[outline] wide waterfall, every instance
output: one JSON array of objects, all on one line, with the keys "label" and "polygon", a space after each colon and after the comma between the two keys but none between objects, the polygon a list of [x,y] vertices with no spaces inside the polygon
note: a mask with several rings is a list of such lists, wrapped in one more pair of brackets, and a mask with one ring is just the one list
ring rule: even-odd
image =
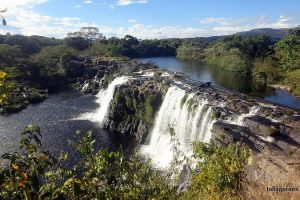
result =
[{"label": "wide waterfall", "polygon": [[151,137],[148,145],[144,145],[141,149],[142,154],[150,157],[154,165],[159,168],[166,169],[172,161],[174,157],[181,158],[192,158],[192,142],[198,141],[207,142],[211,139],[211,131],[214,121],[212,118],[212,108],[208,101],[209,100],[199,98],[193,93],[187,95],[186,91],[176,86],[172,86],[168,90],[161,107],[155,120],[155,123],[152,131],[150,135]]},{"label": "wide waterfall", "polygon": [[96,104],[97,102],[100,106],[93,112],[83,114],[80,118],[81,119],[88,120],[99,123],[100,125],[105,121],[107,113],[109,109],[110,103],[112,101],[115,90],[115,88],[117,85],[121,85],[127,82],[128,81],[128,77],[122,76],[123,77],[118,77],[116,78],[109,84],[107,89],[103,90],[102,90],[95,96],[97,97]]}]

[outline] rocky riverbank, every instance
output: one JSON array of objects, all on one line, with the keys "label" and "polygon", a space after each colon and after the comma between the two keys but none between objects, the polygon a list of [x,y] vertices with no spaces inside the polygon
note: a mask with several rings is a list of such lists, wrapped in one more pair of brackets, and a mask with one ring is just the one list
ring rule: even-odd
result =
[{"label": "rocky riverbank", "polygon": [[15,113],[20,111],[25,108],[31,103],[37,103],[41,102],[48,97],[48,91],[46,90],[37,89],[26,85],[21,85],[16,88],[10,91],[8,97],[7,101],[4,105],[0,107],[0,113],[1,115]]}]

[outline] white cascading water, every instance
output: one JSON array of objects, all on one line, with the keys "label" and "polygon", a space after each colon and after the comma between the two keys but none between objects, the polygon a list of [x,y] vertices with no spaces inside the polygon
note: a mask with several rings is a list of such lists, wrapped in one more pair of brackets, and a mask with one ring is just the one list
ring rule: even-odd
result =
[{"label": "white cascading water", "polygon": [[81,119],[88,120],[99,123],[100,125],[105,121],[107,113],[109,109],[110,102],[112,101],[115,90],[115,88],[117,85],[121,85],[127,82],[128,81],[128,77],[122,76],[123,77],[118,77],[116,78],[109,84],[107,89],[105,90],[101,90],[96,96],[97,98],[96,103],[98,103],[100,105],[94,112],[88,113],[83,114],[80,118]]},{"label": "white cascading water", "polygon": [[[176,145],[177,151],[177,156],[191,158],[192,156],[192,142],[197,141],[208,142],[211,137],[211,131],[214,121],[211,116],[212,109],[209,105],[207,99],[197,99],[194,94],[190,94],[186,97],[186,92],[178,87],[172,85],[168,90],[157,116],[155,122],[151,135],[150,141],[148,145],[144,145],[141,149],[141,153],[151,158],[154,166],[163,169],[169,167],[174,155],[174,145]],[[170,128],[171,126],[174,131],[174,135],[171,137]],[[184,103],[182,102],[185,97],[186,99]]]},{"label": "white cascading water", "polygon": [[258,106],[254,106],[250,108],[249,113],[239,115],[239,116],[234,119],[229,120],[228,123],[234,124],[242,126],[244,125],[245,118],[247,117],[251,117],[256,115],[260,108]]},{"label": "white cascading water", "polygon": [[88,88],[89,84],[90,83],[85,83],[82,88],[81,91],[84,91]]}]

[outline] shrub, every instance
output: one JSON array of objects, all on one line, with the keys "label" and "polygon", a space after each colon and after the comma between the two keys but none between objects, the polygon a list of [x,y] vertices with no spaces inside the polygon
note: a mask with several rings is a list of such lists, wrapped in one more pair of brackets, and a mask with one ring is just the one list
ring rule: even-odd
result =
[{"label": "shrub", "polygon": [[242,184],[244,180],[244,168],[245,164],[249,161],[250,156],[250,152],[248,148],[242,146],[234,145],[230,145],[226,148],[216,145],[212,143],[208,144],[204,143],[198,143],[194,145],[194,154],[196,158],[201,160],[194,171],[190,185],[188,188],[187,192],[183,194],[182,199],[238,199],[238,194],[242,189]]},{"label": "shrub", "polygon": [[40,128],[30,125],[25,128],[22,134],[22,139],[20,145],[22,153],[4,154],[1,158],[9,161],[9,166],[0,171],[0,198],[5,199],[109,199],[176,199],[177,195],[174,188],[170,187],[167,183],[167,179],[161,176],[159,172],[151,168],[150,162],[139,159],[135,154],[128,158],[121,152],[110,152],[106,150],[95,151],[94,147],[95,141],[92,136],[91,131],[82,136],[80,132],[76,133],[74,141],[70,141],[70,145],[74,147],[82,157],[82,160],[68,170],[62,164],[68,159],[65,153],[58,159],[54,157],[48,152],[42,150],[41,137]]}]

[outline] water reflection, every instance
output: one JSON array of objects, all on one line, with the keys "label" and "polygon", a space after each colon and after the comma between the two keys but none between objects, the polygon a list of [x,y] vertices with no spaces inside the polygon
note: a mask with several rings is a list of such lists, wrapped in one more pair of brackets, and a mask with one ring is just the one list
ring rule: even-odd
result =
[{"label": "water reflection", "polygon": [[174,57],[157,57],[155,58],[146,58],[138,59],[139,62],[144,63],[151,61],[155,62],[159,67],[173,71],[177,71],[182,72],[190,76],[192,79],[197,80],[204,82],[211,82],[215,85],[236,91],[243,93],[250,94],[265,99],[265,100],[280,104],[294,108],[300,109],[300,99],[295,97],[284,91],[267,87],[262,87],[257,85],[252,81],[250,76],[244,75],[239,74],[241,73],[230,72],[226,71],[214,66],[208,66],[202,63],[196,62],[189,62],[178,60]]}]

